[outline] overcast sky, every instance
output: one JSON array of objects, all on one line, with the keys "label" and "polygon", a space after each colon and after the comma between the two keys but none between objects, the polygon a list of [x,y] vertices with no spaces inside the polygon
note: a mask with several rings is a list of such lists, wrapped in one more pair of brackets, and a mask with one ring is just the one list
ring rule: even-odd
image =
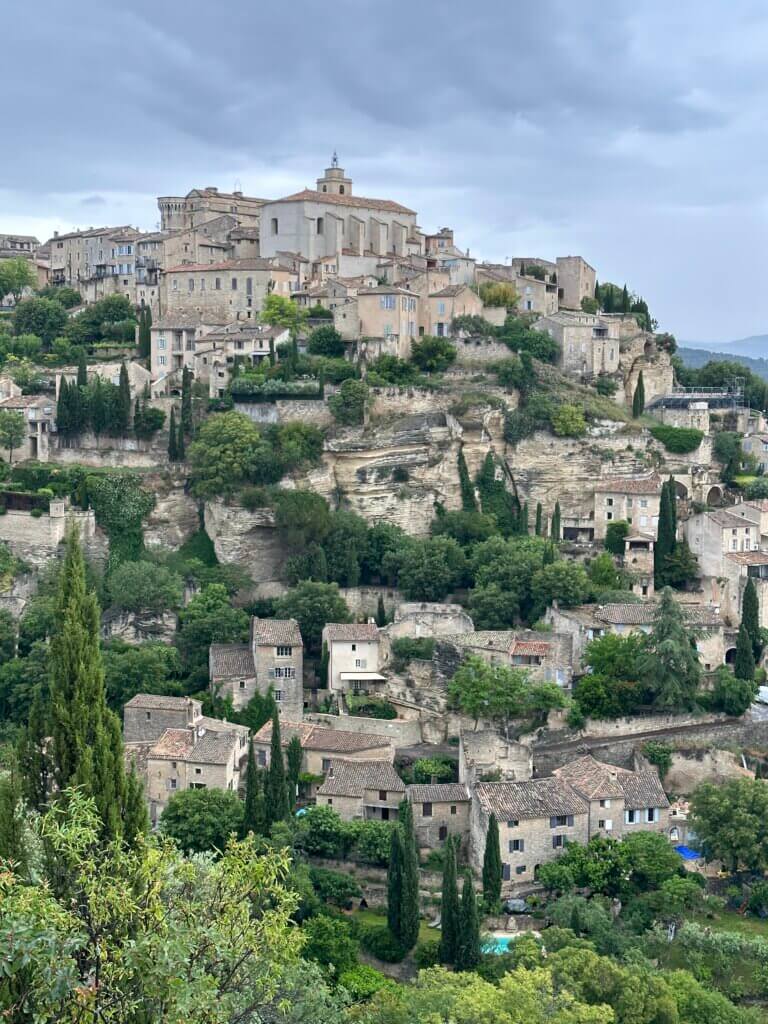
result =
[{"label": "overcast sky", "polygon": [[156,197],[207,185],[273,198],[313,184],[335,149],[358,194],[396,199],[417,210],[424,230],[452,225],[459,245],[481,259],[581,254],[596,267],[599,279],[625,283],[645,297],[661,326],[683,339],[725,340],[768,331],[762,284],[767,216],[768,5],[758,0],[624,0],[455,2],[451,0],[338,0],[333,4],[239,0],[134,0],[128,5],[76,0],[69,4],[40,0],[35,4],[9,3],[3,18],[3,79],[6,89],[0,146],[0,228],[48,237],[54,229],[128,223],[152,230],[157,222]]}]

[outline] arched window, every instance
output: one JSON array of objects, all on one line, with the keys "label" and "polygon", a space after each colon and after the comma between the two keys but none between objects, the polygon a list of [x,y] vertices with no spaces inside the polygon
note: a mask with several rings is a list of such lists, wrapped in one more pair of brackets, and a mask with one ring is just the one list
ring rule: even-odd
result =
[{"label": "arched window", "polygon": [[339,188],[339,193],[341,194],[345,194],[345,187],[344,185],[340,185]]},{"label": "arched window", "polygon": [[317,218],[316,228],[318,236],[323,234],[324,226],[323,217]]},{"label": "arched window", "polygon": [[324,193],[327,192],[327,187],[328,186],[324,185],[322,186],[322,190]]}]

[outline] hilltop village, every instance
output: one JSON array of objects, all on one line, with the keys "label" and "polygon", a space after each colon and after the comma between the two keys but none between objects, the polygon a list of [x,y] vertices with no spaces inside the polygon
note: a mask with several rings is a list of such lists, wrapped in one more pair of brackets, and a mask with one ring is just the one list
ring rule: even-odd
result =
[{"label": "hilltop village", "polygon": [[[587,901],[575,849],[649,851],[706,886],[723,870],[766,870],[768,837],[748,856],[713,823],[716,794],[732,786],[719,820],[743,810],[767,764],[768,714],[760,700],[768,624],[768,386],[742,368],[722,362],[688,370],[632,285],[610,282],[582,255],[519,255],[499,265],[478,261],[449,227],[422,229],[417,212],[395,200],[362,197],[335,156],[312,188],[272,200],[206,187],[158,199],[160,230],[149,233],[124,225],[60,233],[47,240],[0,233],[0,489],[0,738],[24,751],[27,800],[37,807],[80,775],[46,763],[62,740],[44,710],[58,683],[47,667],[77,588],[64,584],[70,571],[98,601],[96,648],[103,664],[106,712],[123,723],[111,741],[151,827],[196,851],[216,847],[245,820],[262,835],[281,828],[309,863],[317,892],[348,878],[342,901],[370,914],[389,903],[391,915],[359,937],[378,967],[415,947],[393,906],[393,833],[406,821],[416,844],[416,918],[448,921],[444,894],[457,865],[469,872],[496,935],[515,934],[533,920],[513,913],[551,897]],[[589,936],[587,920],[570,911],[559,928]],[[432,961],[462,965],[461,954],[442,947]]]}]

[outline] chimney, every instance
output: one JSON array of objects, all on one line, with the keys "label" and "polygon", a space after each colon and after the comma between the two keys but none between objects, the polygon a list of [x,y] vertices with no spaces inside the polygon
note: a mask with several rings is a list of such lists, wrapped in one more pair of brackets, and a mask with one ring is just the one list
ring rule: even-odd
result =
[{"label": "chimney", "polygon": [[58,238],[59,234],[58,230],[53,232],[53,237],[56,238]]},{"label": "chimney", "polygon": [[213,193],[217,193],[218,191],[218,187],[210,186],[206,186],[204,191],[208,191]]}]

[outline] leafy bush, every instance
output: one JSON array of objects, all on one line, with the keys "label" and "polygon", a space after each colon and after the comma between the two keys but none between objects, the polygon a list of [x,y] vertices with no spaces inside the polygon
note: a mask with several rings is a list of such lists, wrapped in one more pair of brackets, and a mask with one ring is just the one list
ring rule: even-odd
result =
[{"label": "leafy bush", "polygon": [[434,638],[429,637],[413,638],[406,637],[393,640],[391,646],[394,657],[400,668],[412,659],[425,660],[431,660],[434,652],[435,642]]},{"label": "leafy bush", "polygon": [[420,971],[421,970],[438,965],[440,961],[440,941],[437,937],[418,944],[413,954],[414,963]]},{"label": "leafy bush", "polygon": [[240,504],[250,511],[271,506],[271,501],[269,491],[265,486],[245,486],[241,491],[239,497]]},{"label": "leafy bush", "polygon": [[682,428],[665,425],[658,425],[651,428],[650,434],[668,450],[676,454],[684,454],[696,451],[704,437],[704,432],[693,428]]},{"label": "leafy bush", "polygon": [[359,964],[341,973],[338,980],[339,986],[347,991],[355,1004],[368,1000],[380,990],[393,983],[384,974],[369,965]]},{"label": "leafy bush", "polygon": [[358,821],[350,823],[356,858],[362,862],[384,867],[389,863],[392,823],[388,822],[372,820]]},{"label": "leafy bush", "polygon": [[373,697],[350,695],[347,699],[349,711],[353,715],[378,719],[397,719],[397,712],[394,706],[387,700]]},{"label": "leafy bush", "polygon": [[427,335],[412,344],[411,360],[419,369],[426,373],[433,373],[445,371],[456,360],[456,349],[447,338]]},{"label": "leafy bush", "polygon": [[583,436],[586,432],[586,424],[583,412],[579,406],[571,404],[564,404],[559,406],[553,414],[551,420],[553,430],[556,435],[575,438]]},{"label": "leafy bush", "polygon": [[624,554],[625,548],[624,541],[629,532],[629,522],[621,520],[615,520],[607,525],[604,545],[607,551],[620,556]]},{"label": "leafy bush", "polygon": [[658,768],[660,778],[662,781],[671,768],[673,750],[668,744],[657,741],[649,741],[642,747],[642,752],[649,762]]},{"label": "leafy bush", "polygon": [[747,485],[745,492],[746,499],[754,500],[768,498],[768,477],[759,477]]},{"label": "leafy bush", "polygon": [[499,336],[514,352],[527,352],[533,357],[545,362],[556,364],[560,354],[560,345],[546,333],[540,331],[532,330],[525,319],[512,315],[507,317],[504,326],[497,331]]},{"label": "leafy bush", "polygon": [[348,909],[353,899],[360,898],[362,891],[357,881],[348,874],[320,868],[310,868],[310,879],[317,894],[324,902],[334,904],[339,907]]},{"label": "leafy bush", "polygon": [[456,762],[450,759],[433,757],[435,758],[420,758],[413,764],[413,772],[414,782],[418,784],[429,784],[434,780],[438,782],[454,781],[456,776]]},{"label": "leafy bush", "polygon": [[389,385],[407,386],[416,383],[420,378],[419,371],[414,364],[391,355],[382,355],[371,364],[367,373],[367,380],[372,386]]},{"label": "leafy bush", "polygon": [[594,386],[598,394],[604,397],[612,397],[616,392],[618,387],[617,382],[607,375],[601,375],[597,379]]},{"label": "leafy bush", "polygon": [[350,379],[344,381],[341,385],[339,391],[328,399],[328,406],[332,414],[338,423],[344,425],[359,425],[363,423],[368,390],[367,385],[361,381]]},{"label": "leafy bush", "polygon": [[358,938],[363,949],[371,955],[382,961],[390,963],[402,962],[408,952],[386,926],[368,925],[358,927]]},{"label": "leafy bush", "polygon": [[332,325],[323,325],[312,331],[309,337],[307,347],[310,354],[331,357],[340,357],[344,355],[345,348],[343,340],[338,331]]}]

